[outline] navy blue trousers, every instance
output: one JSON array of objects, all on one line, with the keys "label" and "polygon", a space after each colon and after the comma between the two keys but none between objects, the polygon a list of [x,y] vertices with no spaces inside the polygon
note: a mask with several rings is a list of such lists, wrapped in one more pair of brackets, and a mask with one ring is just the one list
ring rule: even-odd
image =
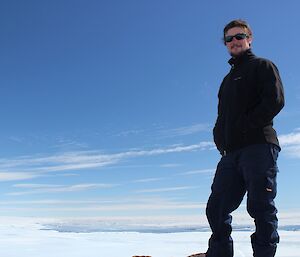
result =
[{"label": "navy blue trousers", "polygon": [[256,230],[251,236],[251,240],[254,257],[271,257],[275,256],[276,250],[276,246],[279,241],[279,236],[277,232],[277,225],[278,221],[276,216],[277,210],[275,206],[274,201],[277,191],[277,187],[276,178],[278,170],[277,163],[278,154],[280,150],[278,146],[271,144],[255,144],[235,151],[223,156],[218,164],[212,186],[212,191],[207,204],[206,213],[212,232],[207,253],[207,257],[233,257],[233,241],[231,237],[232,228],[231,225],[232,218],[230,213],[237,209],[241,203],[245,194],[247,193],[247,211],[254,220]]}]

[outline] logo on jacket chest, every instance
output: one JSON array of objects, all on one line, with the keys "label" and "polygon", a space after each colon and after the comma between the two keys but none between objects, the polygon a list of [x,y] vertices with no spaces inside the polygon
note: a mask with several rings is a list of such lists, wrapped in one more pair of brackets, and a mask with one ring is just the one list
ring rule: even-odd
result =
[{"label": "logo on jacket chest", "polygon": [[235,81],[243,79],[242,78],[242,76],[239,76],[232,79]]}]

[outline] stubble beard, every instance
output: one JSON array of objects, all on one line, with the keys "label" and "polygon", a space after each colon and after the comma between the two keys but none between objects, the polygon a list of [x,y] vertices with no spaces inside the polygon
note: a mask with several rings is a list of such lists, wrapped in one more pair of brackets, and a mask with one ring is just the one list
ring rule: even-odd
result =
[{"label": "stubble beard", "polygon": [[[240,56],[244,53],[249,49],[250,49],[250,47],[246,49],[242,49],[236,53],[229,50],[229,54],[234,58],[236,58]],[[231,49],[232,49],[236,46],[234,44]],[[236,45],[239,49],[241,46],[237,45]]]}]

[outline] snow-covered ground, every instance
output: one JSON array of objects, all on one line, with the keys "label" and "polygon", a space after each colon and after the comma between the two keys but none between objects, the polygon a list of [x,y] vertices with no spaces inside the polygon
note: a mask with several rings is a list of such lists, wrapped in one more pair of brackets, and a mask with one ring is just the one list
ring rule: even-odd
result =
[{"label": "snow-covered ground", "polygon": [[[87,233],[69,232],[61,232],[45,229],[42,221],[36,222],[20,219],[16,219],[6,224],[2,218],[0,226],[0,256],[3,257],[128,257],[135,255],[150,255],[154,257],[184,257],[192,253],[206,250],[208,238],[211,232],[188,232],[166,233],[115,232],[91,232]],[[300,231],[280,231],[281,238],[281,242],[278,247],[277,257],[300,257]],[[249,238],[252,231],[234,231],[233,236],[235,243],[235,257],[248,257],[252,256],[252,252]]]}]

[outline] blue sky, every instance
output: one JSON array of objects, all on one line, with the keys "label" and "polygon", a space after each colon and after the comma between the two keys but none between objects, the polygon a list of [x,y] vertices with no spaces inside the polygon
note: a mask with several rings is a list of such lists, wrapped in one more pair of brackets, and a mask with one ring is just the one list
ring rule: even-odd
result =
[{"label": "blue sky", "polygon": [[221,40],[223,27],[232,19],[243,18],[249,22],[254,32],[253,51],[258,55],[271,59],[279,68],[285,88],[286,106],[274,122],[282,145],[279,161],[280,172],[278,176],[279,189],[277,204],[282,212],[292,213],[299,211],[300,147],[300,84],[299,71],[300,63],[298,27],[300,23],[298,12],[300,5],[299,1],[255,1],[249,2],[233,1],[229,2],[213,1],[77,1],[16,1],[0,2],[0,78],[1,90],[0,113],[1,120],[0,149],[0,216],[78,217],[189,216],[203,215],[214,171],[220,157],[212,141],[212,128],[216,119],[217,93],[220,82],[229,69],[228,60],[229,56]]}]

